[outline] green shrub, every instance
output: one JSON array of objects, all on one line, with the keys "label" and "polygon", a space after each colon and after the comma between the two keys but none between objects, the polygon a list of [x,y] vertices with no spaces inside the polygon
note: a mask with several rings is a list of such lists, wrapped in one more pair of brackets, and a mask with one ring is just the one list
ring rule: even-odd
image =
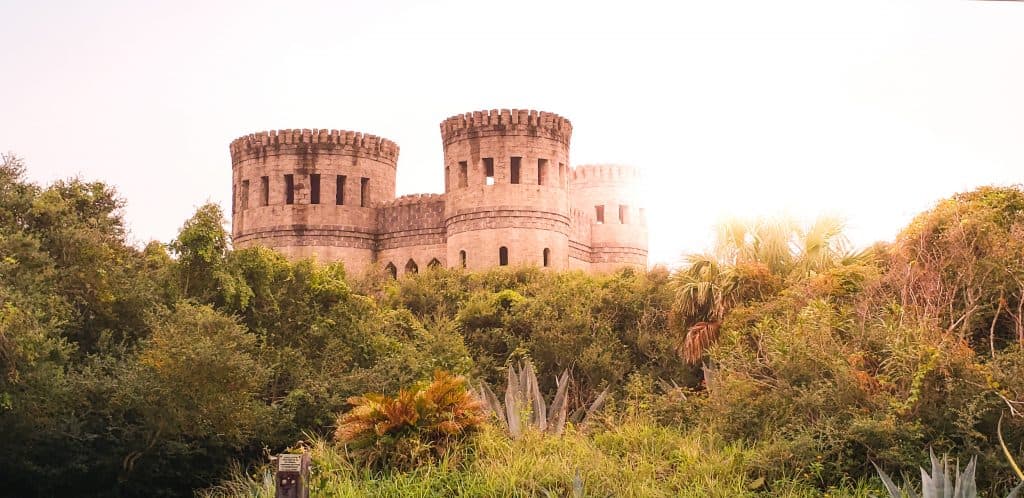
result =
[{"label": "green shrub", "polygon": [[357,459],[372,468],[410,469],[432,460],[446,457],[454,446],[479,427],[484,418],[482,405],[467,388],[466,379],[438,370],[432,381],[402,390],[394,397],[377,394],[368,394],[348,399],[354,408],[339,418],[335,438],[351,450]]}]

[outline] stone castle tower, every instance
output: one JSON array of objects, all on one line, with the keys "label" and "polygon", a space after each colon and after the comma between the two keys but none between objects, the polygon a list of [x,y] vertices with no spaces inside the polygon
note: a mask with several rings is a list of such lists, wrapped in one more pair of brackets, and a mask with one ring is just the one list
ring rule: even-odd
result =
[{"label": "stone castle tower", "polygon": [[332,130],[285,130],[256,133],[239,138],[230,144],[233,175],[232,231],[235,247],[270,246],[293,258],[312,257],[329,261],[342,260],[350,271],[359,272],[376,263],[395,275],[418,271],[422,265],[481,269],[506,265],[532,265],[560,270],[575,269],[604,272],[627,266],[642,268],[647,266],[647,226],[637,187],[640,173],[630,166],[600,165],[570,166],[569,153],[572,125],[567,119],[551,113],[522,110],[492,110],[453,116],[440,123],[444,154],[445,193],[394,197],[398,146],[387,139],[356,132]]}]

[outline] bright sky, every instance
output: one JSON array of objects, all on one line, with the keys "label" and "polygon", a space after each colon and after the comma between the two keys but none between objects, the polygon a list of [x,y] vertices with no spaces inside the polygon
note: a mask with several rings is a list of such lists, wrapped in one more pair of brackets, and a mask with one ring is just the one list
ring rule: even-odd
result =
[{"label": "bright sky", "polygon": [[665,2],[445,1],[441,2],[129,1],[108,2],[0,0],[0,148],[25,157],[32,179],[43,182],[75,175],[112,183],[127,200],[126,213],[134,241],[170,240],[196,207],[210,199],[230,209],[230,140],[249,132],[283,128],[336,128],[364,131],[392,139],[400,145],[398,194],[443,191],[439,122],[452,114],[498,108],[531,108],[559,113],[573,121],[572,163],[616,162],[636,165],[646,171],[651,262],[677,263],[681,254],[710,247],[713,224],[726,217],[781,213],[808,218],[820,213],[844,215],[856,244],[891,238],[911,217],[944,196],[980,185],[1024,183],[1024,3],[955,1]]}]

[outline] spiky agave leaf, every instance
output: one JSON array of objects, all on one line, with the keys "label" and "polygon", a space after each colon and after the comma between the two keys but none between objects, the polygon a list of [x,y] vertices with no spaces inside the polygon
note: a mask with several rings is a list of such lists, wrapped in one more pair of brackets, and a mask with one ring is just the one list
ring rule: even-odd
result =
[{"label": "spiky agave leaf", "polygon": [[604,389],[594,401],[587,410],[579,426],[585,426],[596,412],[603,406],[607,398],[609,392],[610,386]]},{"label": "spiky agave leaf", "polygon": [[[876,464],[873,461],[872,464],[875,468],[886,489],[889,493],[891,498],[901,498],[904,496],[904,492],[894,483],[890,476],[886,473]],[[915,493],[908,490],[907,495],[913,498],[917,498]]]},{"label": "spiky agave leaf", "polygon": [[488,384],[482,383],[480,389],[480,396],[486,403],[486,405],[492,413],[499,421],[502,427],[506,429],[508,428],[508,424],[505,413],[504,408],[493,392]]},{"label": "spiky agave leaf", "polygon": [[530,419],[532,424],[541,431],[547,430],[547,411],[545,402],[541,394],[535,370],[531,361],[526,363],[521,372],[523,378],[525,378],[525,388],[524,397],[531,406],[531,415]]},{"label": "spiky agave leaf", "polygon": [[568,403],[567,404],[568,380],[569,373],[566,369],[557,381],[557,386],[556,393],[552,401],[549,420],[548,431],[557,435],[563,434],[566,422]]},{"label": "spiky agave leaf", "polygon": [[510,435],[513,439],[517,439],[521,436],[522,432],[520,415],[522,403],[518,379],[519,376],[512,365],[509,365],[508,370],[506,391],[505,394],[505,406],[508,430]]}]

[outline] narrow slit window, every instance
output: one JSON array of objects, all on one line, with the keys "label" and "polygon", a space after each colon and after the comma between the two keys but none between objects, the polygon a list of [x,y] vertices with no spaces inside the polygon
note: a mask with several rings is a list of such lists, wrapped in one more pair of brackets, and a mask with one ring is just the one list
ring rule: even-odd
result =
[{"label": "narrow slit window", "polygon": [[494,162],[493,158],[485,158],[483,159],[485,174],[485,185],[494,185],[495,181],[494,176]]},{"label": "narrow slit window", "polygon": [[559,186],[564,188],[566,185],[566,169],[564,163],[559,163]]},{"label": "narrow slit window", "polygon": [[290,174],[284,175],[285,187],[285,200],[286,204],[294,204],[294,175]]},{"label": "narrow slit window", "polygon": [[604,205],[596,205],[595,208],[596,224],[604,224]]},{"label": "narrow slit window", "polygon": [[244,210],[248,208],[248,203],[250,184],[250,180],[243,180],[242,184],[241,197],[240,201],[241,205],[241,209]]},{"label": "narrow slit window", "polygon": [[550,249],[546,247],[543,251],[543,266],[547,268],[550,264]]},{"label": "narrow slit window", "polygon": [[460,260],[460,264],[462,268],[466,268],[467,264],[467,254],[465,250],[461,250],[459,256]]},{"label": "narrow slit window", "polygon": [[260,205],[263,206],[269,206],[269,176],[261,176],[261,182]]},{"label": "narrow slit window", "polygon": [[510,183],[515,184],[520,184],[520,174],[522,157],[513,157],[511,158],[510,179]]},{"label": "narrow slit window", "polygon": [[468,186],[468,161],[459,161],[459,172],[458,187],[463,188]]},{"label": "narrow slit window", "polygon": [[547,175],[548,163],[548,159],[538,159],[537,172],[538,185],[544,185],[548,183]]},{"label": "narrow slit window", "polygon": [[345,199],[346,175],[337,175],[336,180],[336,205],[345,205]]},{"label": "narrow slit window", "polygon": [[501,246],[499,250],[499,266],[507,266],[509,261],[508,247]]},{"label": "narrow slit window", "polygon": [[360,183],[360,207],[368,207],[370,202],[369,195],[369,178],[362,177]]},{"label": "narrow slit window", "polygon": [[619,218],[619,222],[622,224],[628,224],[628,206],[624,205],[620,205],[618,214]]},{"label": "narrow slit window", "polygon": [[310,174],[310,204],[320,204],[320,174]]},{"label": "narrow slit window", "polygon": [[236,201],[238,198],[238,188],[237,184],[233,184],[232,187],[232,213],[236,212],[237,211],[236,206]]}]

